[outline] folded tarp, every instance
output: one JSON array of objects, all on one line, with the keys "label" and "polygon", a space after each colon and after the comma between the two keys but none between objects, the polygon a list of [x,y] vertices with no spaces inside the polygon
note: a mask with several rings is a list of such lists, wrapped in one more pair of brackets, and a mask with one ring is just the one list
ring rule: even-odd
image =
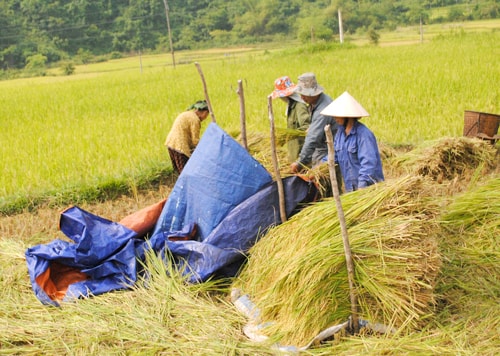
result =
[{"label": "folded tarp", "polygon": [[181,173],[166,203],[154,232],[153,236],[163,233],[182,230],[187,223],[195,223],[198,228],[197,239],[203,241],[229,212],[237,205],[254,194],[268,184],[272,182],[272,178],[265,168],[248,153],[240,144],[218,127],[215,123],[211,123],[207,128],[197,147]]},{"label": "folded tarp", "polygon": [[[249,249],[253,246],[258,239],[266,233],[268,229],[281,223],[277,183],[274,182],[250,197],[233,209],[207,237],[202,241],[166,241],[168,249],[177,257],[181,257],[179,264],[185,263],[183,270],[189,275],[189,281],[193,283],[205,281],[211,277],[231,277],[237,274],[241,266],[244,262]],[[317,192],[316,187],[312,184],[296,176],[283,179],[286,212],[287,218],[300,209],[304,204],[314,200]]]},{"label": "folded tarp", "polygon": [[[204,281],[212,276],[234,276],[248,250],[262,233],[272,226],[280,223],[277,188],[270,175],[243,147],[215,124],[211,122],[165,203],[155,205],[156,214],[149,214],[147,223],[137,224],[137,219],[123,218],[120,223],[110,221],[73,206],[61,214],[60,228],[73,242],[56,240],[48,244],[31,247],[25,253],[33,290],[41,303],[57,305],[60,301],[100,294],[114,290],[128,288],[137,281],[138,261],[144,261],[146,252],[150,249],[160,253],[170,250],[180,265],[185,266],[192,282]],[[297,177],[292,177],[284,180],[287,216],[291,214],[299,207],[299,203],[311,201],[316,189],[313,185]],[[157,219],[152,224],[151,217]]]},{"label": "folded tarp", "polygon": [[57,239],[47,244],[43,244],[28,248],[25,254],[32,287],[38,299],[45,304],[57,305],[62,301],[72,300],[81,296],[96,295],[113,290],[122,289],[134,284],[136,277],[135,238],[136,232],[118,223],[113,222],[87,212],[77,207],[72,207],[61,213],[60,224],[60,230],[74,242]]}]

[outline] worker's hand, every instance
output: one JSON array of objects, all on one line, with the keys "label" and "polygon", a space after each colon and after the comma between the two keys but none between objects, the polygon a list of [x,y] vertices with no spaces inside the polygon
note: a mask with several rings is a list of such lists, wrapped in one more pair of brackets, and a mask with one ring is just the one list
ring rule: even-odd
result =
[{"label": "worker's hand", "polygon": [[358,180],[358,187],[359,189],[368,187],[370,184],[371,183],[364,180]]},{"label": "worker's hand", "polygon": [[291,173],[299,173],[300,171],[300,167],[299,163],[295,162],[290,165],[290,169]]}]

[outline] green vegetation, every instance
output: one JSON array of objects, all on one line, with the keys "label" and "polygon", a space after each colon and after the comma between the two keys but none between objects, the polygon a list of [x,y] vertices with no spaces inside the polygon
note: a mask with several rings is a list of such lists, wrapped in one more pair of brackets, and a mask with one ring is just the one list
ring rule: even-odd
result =
[{"label": "green vegetation", "polygon": [[[76,67],[75,75],[16,80],[0,82],[1,167],[0,186],[0,208],[6,214],[52,200],[50,196],[60,196],[59,201],[66,202],[76,197],[69,192],[118,187],[116,192],[84,194],[80,198],[113,196],[143,186],[145,181],[156,181],[170,170],[170,163],[163,143],[173,119],[193,102],[203,97],[202,83],[193,61],[198,60],[202,67],[218,125],[235,136],[239,133],[239,101],[236,92],[238,79],[243,81],[246,105],[247,131],[268,132],[267,98],[276,77],[286,74],[294,78],[306,71],[313,71],[330,96],[335,97],[346,89],[365,106],[372,116],[366,120],[381,142],[390,145],[409,145],[441,137],[462,135],[464,110],[498,113],[500,69],[494,49],[500,38],[500,32],[470,33],[452,30],[419,45],[382,47],[327,44],[300,46],[282,50],[257,50],[184,52],[182,58],[187,64],[174,67],[164,65],[168,55],[142,57],[142,73],[138,57]],[[284,108],[282,102],[275,102],[276,116]],[[143,178],[147,171],[154,179]],[[278,119],[277,124],[284,127],[284,122]]]},{"label": "green vegetation", "polygon": [[[251,0],[208,0],[132,1],[83,0],[76,3],[67,0],[51,2],[36,0],[3,0],[0,7],[0,79],[38,75],[31,70],[19,71],[31,65],[34,56],[44,56],[47,67],[53,63],[70,59],[82,64],[116,58],[116,54],[156,53],[165,51],[207,48],[298,40],[307,43],[313,40],[334,41],[339,37],[338,9],[341,9],[344,33],[349,36],[363,34],[369,31],[373,39],[374,33],[385,30],[394,31],[399,27],[416,26],[421,22],[426,25],[444,23],[496,19],[500,18],[500,6],[496,0],[402,0],[398,1],[380,0],[363,1],[351,0]],[[169,16],[170,36],[167,30],[167,12]]]}]

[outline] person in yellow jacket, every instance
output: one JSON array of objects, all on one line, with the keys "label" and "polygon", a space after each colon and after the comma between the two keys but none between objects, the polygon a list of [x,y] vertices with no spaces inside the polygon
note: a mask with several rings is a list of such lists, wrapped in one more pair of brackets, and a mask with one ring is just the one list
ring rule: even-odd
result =
[{"label": "person in yellow jacket", "polygon": [[180,174],[198,143],[200,138],[201,122],[207,118],[209,113],[208,103],[204,100],[200,100],[189,107],[188,110],[178,115],[174,122],[170,131],[165,141],[174,170]]}]

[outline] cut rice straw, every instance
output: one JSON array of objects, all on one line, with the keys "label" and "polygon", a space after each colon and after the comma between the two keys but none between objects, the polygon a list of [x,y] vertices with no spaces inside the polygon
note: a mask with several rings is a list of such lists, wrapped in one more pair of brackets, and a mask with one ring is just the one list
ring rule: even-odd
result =
[{"label": "cut rice straw", "polygon": [[[440,264],[435,233],[437,229],[430,218],[437,214],[437,206],[424,202],[427,181],[421,177],[408,176],[401,179],[382,183],[366,189],[347,194],[342,197],[355,264],[361,318],[406,330],[418,328],[425,317],[431,313],[434,300],[433,289]],[[273,229],[253,247],[247,266],[236,285],[250,295],[262,312],[263,321],[273,322],[265,333],[278,336],[282,344],[304,345],[324,328],[346,321],[350,313],[349,291],[340,229],[333,200],[326,200],[303,210],[288,222]]]},{"label": "cut rice straw", "polygon": [[488,143],[482,140],[464,137],[456,138],[443,138],[433,141],[425,142],[413,150],[402,155],[395,157],[390,160],[391,163],[404,169],[408,174],[417,174],[429,177],[440,183],[444,180],[450,180],[458,177],[462,180],[469,181],[472,175],[478,167],[482,167],[485,171],[495,165],[496,148]]}]

